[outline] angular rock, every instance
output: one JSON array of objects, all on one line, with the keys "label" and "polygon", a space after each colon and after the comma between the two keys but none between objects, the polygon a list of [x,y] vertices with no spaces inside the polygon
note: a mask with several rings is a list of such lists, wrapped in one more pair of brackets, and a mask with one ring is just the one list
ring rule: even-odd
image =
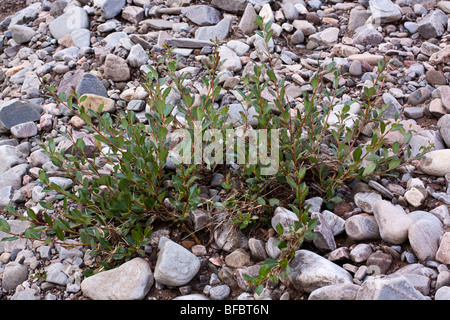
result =
[{"label": "angular rock", "polygon": [[98,77],[91,73],[83,73],[80,80],[79,81],[76,85],[76,92],[81,95],[88,94],[92,94],[100,96],[107,98],[108,96],[107,91],[105,87],[102,82],[98,79]]},{"label": "angular rock", "polygon": [[219,55],[221,60],[224,60],[224,63],[221,65],[220,70],[224,70],[225,69],[234,72],[240,71],[242,69],[242,65],[241,61],[239,57],[234,51],[227,47],[228,46],[222,45],[224,46],[219,47]]},{"label": "angular rock", "polygon": [[182,8],[182,14],[188,19],[195,24],[201,26],[216,25],[222,19],[221,14],[218,10],[206,5],[195,5],[191,6]]},{"label": "angular rock", "polygon": [[126,61],[122,58],[113,54],[108,54],[106,57],[104,67],[105,65],[104,73],[106,78],[110,79],[117,82],[126,81],[130,79],[130,70],[128,66]]},{"label": "angular rock", "polygon": [[21,101],[15,101],[4,106],[0,108],[0,132],[7,132],[15,125],[31,121],[40,121],[40,107],[31,102]]},{"label": "angular rock", "polygon": [[84,279],[81,283],[81,289],[84,295],[94,300],[142,300],[149,291],[154,282],[153,274],[149,264],[147,261],[141,258],[135,258],[118,267],[110,270],[101,272]]},{"label": "angular rock", "polygon": [[[449,62],[450,60],[450,47],[448,44],[447,46],[441,49],[440,47],[432,47],[435,49],[431,52],[428,52],[431,56],[429,60],[430,64],[433,65],[445,64]],[[422,51],[426,50],[426,46],[425,48],[421,48],[421,52]],[[424,47],[424,45],[421,46]]]},{"label": "angular rock", "polygon": [[353,279],[349,272],[332,262],[308,250],[301,249],[295,252],[295,258],[290,262],[291,272],[288,276],[289,281],[293,284],[296,289],[307,292],[311,292],[317,289],[328,285],[339,284],[353,284]]},{"label": "angular rock", "polygon": [[99,15],[100,13],[102,17],[107,20],[113,18],[121,13],[126,4],[126,0],[94,0],[94,9]]},{"label": "angular rock", "polygon": [[131,49],[129,54],[127,58],[127,62],[130,67],[135,68],[140,68],[141,66],[146,64],[149,58],[148,57],[147,53],[140,44],[135,44]]},{"label": "angular rock", "polygon": [[409,97],[408,99],[408,103],[414,106],[418,105],[424,102],[430,98],[431,96],[431,92],[426,88],[420,88],[412,93]]},{"label": "angular rock", "polygon": [[201,27],[197,30],[195,38],[199,40],[209,41],[218,39],[219,40],[225,40],[227,37],[229,33],[231,25],[231,20],[228,18],[224,18],[217,24],[213,26],[205,27]]},{"label": "angular rock", "polygon": [[198,258],[189,251],[180,245],[165,237],[161,237],[159,245],[159,250],[158,257],[154,271],[154,279],[159,283],[171,286],[182,286],[188,283],[196,275],[200,268],[200,262]]},{"label": "angular rock", "polygon": [[213,43],[210,41],[187,38],[172,38],[167,40],[167,44],[171,46],[174,46],[178,48],[191,48],[193,49],[213,46]]},{"label": "angular rock", "polygon": [[349,31],[354,31],[358,28],[364,25],[367,20],[371,15],[371,12],[365,9],[360,7],[355,7],[357,8],[353,8],[350,12],[350,15],[347,27]]},{"label": "angular rock", "polygon": [[69,279],[67,275],[62,271],[64,266],[62,263],[58,262],[50,265],[51,266],[46,267],[46,281],[52,283],[59,285],[64,286],[69,282]]},{"label": "angular rock", "polygon": [[143,20],[144,20],[145,16],[145,9],[137,6],[127,6],[123,9],[122,14],[122,18],[128,21],[133,24],[137,24]]},{"label": "angular rock", "polygon": [[309,37],[309,40],[315,41],[318,45],[323,46],[331,47],[335,45],[337,43],[338,39],[339,32],[339,28],[334,27],[330,27],[320,32],[314,34]]},{"label": "angular rock", "polygon": [[380,230],[380,235],[383,240],[392,244],[401,244],[405,242],[408,236],[408,230],[413,221],[411,217],[408,216],[404,210],[400,208],[395,206],[391,203],[387,201],[383,200],[378,200],[375,204],[373,213]]},{"label": "angular rock", "polygon": [[367,192],[360,192],[355,194],[354,198],[355,204],[365,212],[368,213],[373,213],[373,207],[376,201],[381,200],[383,200],[382,199],[381,195],[375,192],[365,193]]},{"label": "angular rock", "polygon": [[397,276],[393,277],[387,277],[381,278],[377,277],[364,281],[357,295],[356,300],[423,300],[425,299],[422,294],[418,291],[409,283],[405,277],[401,276]]},{"label": "angular rock", "polygon": [[253,35],[258,28],[257,24],[252,23],[256,20],[257,14],[252,4],[251,3],[247,3],[247,5],[241,18],[239,25],[239,29],[246,35]]},{"label": "angular rock", "polygon": [[397,21],[401,19],[402,15],[400,7],[395,4],[390,0],[369,0],[369,8],[371,12],[373,21],[377,25]]},{"label": "angular rock", "polygon": [[20,189],[22,186],[22,180],[23,176],[27,173],[28,169],[28,164],[20,164],[15,166],[3,173],[0,177],[0,189],[4,188],[5,187],[10,186],[16,190]]},{"label": "angular rock", "polygon": [[418,23],[418,32],[423,38],[427,39],[439,37],[444,33],[448,18],[441,10],[437,9],[432,11],[428,14],[421,20]]},{"label": "angular rock", "polygon": [[[85,146],[84,154],[89,158],[93,158],[97,154],[100,152],[98,147],[97,147],[95,138],[91,135],[78,131],[73,131],[72,133],[75,143],[79,139],[83,139]],[[70,154],[75,155],[82,156],[82,154],[74,144],[71,140],[67,139],[62,141],[58,145],[57,150],[61,151],[61,150],[65,149],[65,154]]]},{"label": "angular rock", "polygon": [[73,6],[72,7],[65,12],[65,13],[58,17],[49,24],[49,29],[51,34],[54,38],[58,40],[67,35],[71,34],[72,31],[79,29],[89,29],[89,18],[85,10],[79,7]]},{"label": "angular rock", "polygon": [[225,11],[233,13],[238,13],[242,14],[246,8],[247,2],[246,0],[212,0],[211,3],[214,6]]},{"label": "angular rock", "polygon": [[318,223],[316,227],[314,228],[313,232],[316,236],[316,239],[312,241],[316,247],[320,250],[328,251],[332,251],[336,249],[336,243],[334,237],[333,231],[329,225],[326,219],[322,214],[314,211],[311,215],[311,219],[317,219]]}]

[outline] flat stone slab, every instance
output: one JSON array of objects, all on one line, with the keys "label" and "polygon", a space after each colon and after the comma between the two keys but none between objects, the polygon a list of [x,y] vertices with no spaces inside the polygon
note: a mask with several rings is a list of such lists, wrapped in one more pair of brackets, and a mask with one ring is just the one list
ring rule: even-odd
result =
[{"label": "flat stone slab", "polygon": [[40,121],[40,107],[36,104],[25,101],[17,101],[0,108],[0,132],[7,132],[14,126],[23,123],[33,121]]}]

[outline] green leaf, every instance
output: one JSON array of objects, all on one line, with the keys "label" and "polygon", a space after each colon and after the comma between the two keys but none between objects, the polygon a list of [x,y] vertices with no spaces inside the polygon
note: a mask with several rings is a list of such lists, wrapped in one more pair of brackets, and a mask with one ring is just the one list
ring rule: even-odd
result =
[{"label": "green leaf", "polygon": [[372,162],[370,162],[365,169],[363,173],[364,176],[370,175],[376,168],[376,163]]},{"label": "green leaf", "polygon": [[0,218],[0,231],[8,232],[12,231],[11,230],[9,223],[4,219]]},{"label": "green leaf", "polygon": [[282,225],[280,224],[282,223],[278,223],[275,228],[277,232],[279,235],[283,235],[284,231],[284,229]]}]

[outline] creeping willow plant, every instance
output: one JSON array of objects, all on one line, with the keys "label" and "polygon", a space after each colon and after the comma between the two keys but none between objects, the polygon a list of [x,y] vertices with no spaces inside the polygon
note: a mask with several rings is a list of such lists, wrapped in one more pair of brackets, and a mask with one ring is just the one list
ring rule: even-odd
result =
[{"label": "creeping willow plant", "polygon": [[[71,239],[76,239],[79,246],[88,246],[92,252],[103,256],[103,266],[107,268],[136,255],[143,255],[156,222],[170,223],[183,229],[185,233],[199,243],[198,232],[193,232],[190,213],[199,207],[206,208],[213,212],[225,212],[236,227],[247,230],[261,223],[268,223],[276,206],[286,206],[296,214],[298,219],[286,233],[281,225],[272,226],[280,236],[276,244],[281,250],[280,258],[263,261],[257,277],[244,276],[259,294],[268,280],[277,281],[285,278],[289,271],[289,264],[304,241],[315,240],[314,228],[318,223],[309,216],[305,202],[311,190],[323,199],[329,208],[342,199],[335,192],[342,184],[356,179],[365,180],[375,176],[396,175],[396,169],[422,156],[429,149],[425,149],[418,155],[410,158],[408,143],[412,136],[397,122],[398,114],[391,122],[384,117],[386,106],[378,107],[378,98],[383,86],[388,65],[381,60],[378,64],[378,71],[372,87],[364,87],[359,113],[349,113],[351,105],[358,100],[340,102],[347,88],[339,86],[341,72],[334,61],[324,67],[320,65],[310,80],[311,92],[303,91],[302,104],[295,104],[286,94],[286,81],[276,71],[276,60],[271,52],[272,31],[270,22],[264,25],[260,17],[254,22],[260,27],[256,36],[262,39],[266,47],[266,56],[263,63],[254,62],[253,72],[245,74],[242,79],[243,85],[236,89],[243,111],[242,130],[250,129],[249,109],[253,108],[258,116],[254,129],[273,131],[277,129],[279,140],[268,138],[266,150],[277,150],[271,156],[279,169],[271,175],[261,174],[267,164],[247,162],[238,166],[226,166],[215,163],[198,163],[194,161],[169,166],[171,149],[176,140],[173,130],[183,129],[193,136],[199,129],[204,137],[213,128],[225,141],[227,129],[232,129],[227,105],[220,105],[220,65],[219,42],[214,43],[212,52],[205,64],[206,73],[201,79],[205,89],[199,102],[189,88],[187,74],[178,73],[178,60],[169,53],[154,60],[142,85],[148,94],[145,118],[132,111],[119,110],[116,114],[96,112],[83,106],[86,97],[74,93],[68,97],[56,94],[54,86],[44,86],[49,96],[67,107],[84,121],[91,140],[81,137],[70,129],[62,133],[72,145],[63,149],[51,138],[42,143],[42,148],[62,174],[74,182],[70,189],[55,184],[44,169],[39,172],[39,180],[49,194],[54,196],[52,200],[39,202],[43,209],[38,212],[28,209],[24,215],[10,205],[4,213],[32,223],[22,236],[14,234],[5,218],[0,220],[0,229],[12,235],[4,240],[14,240],[21,237],[72,245]],[[226,170],[220,201],[205,201],[200,198],[200,180],[220,170]],[[386,134],[398,130],[404,137],[403,143],[394,142],[390,149],[384,146]],[[243,155],[234,149],[233,159],[251,157],[251,148],[246,148]],[[373,125],[372,136],[364,135],[364,128]],[[173,104],[167,101],[170,94],[178,97]],[[274,97],[272,101],[266,100],[266,90]],[[270,148],[275,142],[279,148]],[[207,146],[208,140],[200,142]]]}]

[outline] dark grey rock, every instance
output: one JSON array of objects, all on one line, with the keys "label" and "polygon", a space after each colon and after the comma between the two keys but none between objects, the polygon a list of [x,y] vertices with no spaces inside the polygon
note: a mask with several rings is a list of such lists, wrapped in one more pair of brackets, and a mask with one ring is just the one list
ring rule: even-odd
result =
[{"label": "dark grey rock", "polygon": [[5,106],[0,109],[0,132],[7,132],[15,125],[31,121],[40,121],[40,116],[41,108],[36,104],[25,101],[16,101]]},{"label": "dark grey rock", "polygon": [[76,86],[76,92],[81,95],[88,94],[93,94],[101,96],[108,98],[107,90],[106,89],[102,82],[98,79],[98,77],[93,74],[89,73],[84,73]]},{"label": "dark grey rock", "polygon": [[193,5],[195,6],[184,7],[182,10],[182,14],[188,19],[195,24],[201,26],[215,25],[215,24],[219,23],[222,18],[220,11],[212,7],[205,5]]}]

